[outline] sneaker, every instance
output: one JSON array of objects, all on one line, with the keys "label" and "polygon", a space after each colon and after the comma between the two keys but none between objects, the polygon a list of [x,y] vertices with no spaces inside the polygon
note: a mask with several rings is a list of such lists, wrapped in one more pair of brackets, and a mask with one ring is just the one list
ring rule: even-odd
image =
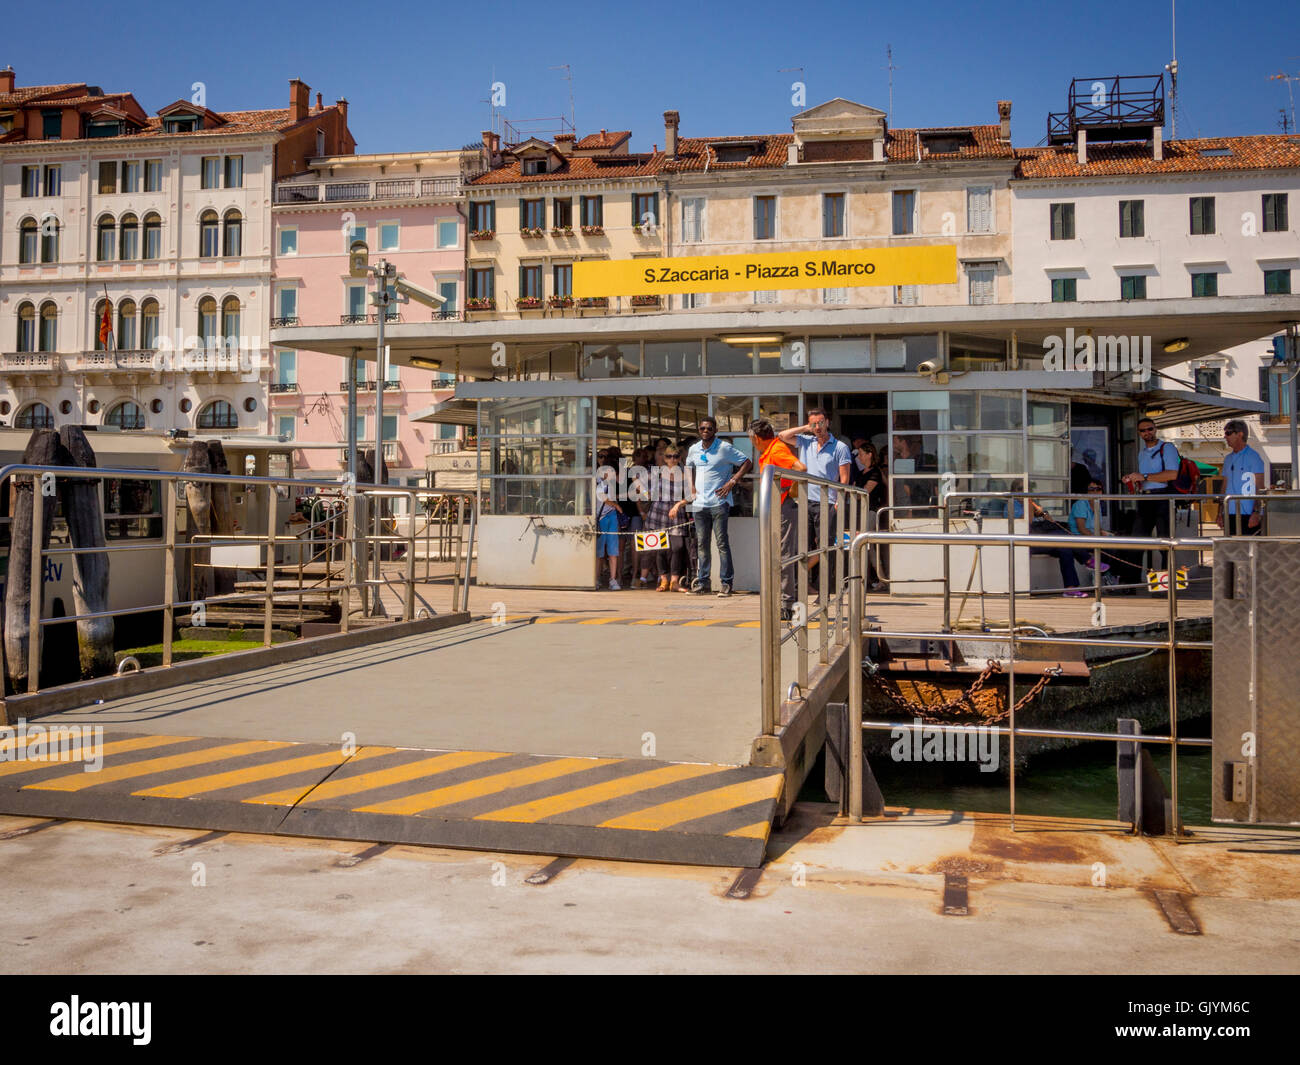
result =
[{"label": "sneaker", "polygon": [[[1100,572],[1105,573],[1109,571],[1110,567],[1108,563],[1102,562],[1100,566]],[[1090,569],[1094,569],[1094,562],[1092,558],[1090,558],[1085,562],[1085,566]]]},{"label": "sneaker", "polygon": [[697,581],[691,590],[692,593],[698,595],[708,595],[711,591],[711,587],[707,584]]},{"label": "sneaker", "polygon": [[731,585],[727,584],[722,584],[720,590],[717,594],[717,598],[724,598],[731,597],[732,593]]},{"label": "sneaker", "polygon": [[1072,589],[1064,592],[1062,597],[1079,598],[1087,597],[1089,593],[1080,589]]},{"label": "sneaker", "polygon": [[617,580],[611,580],[608,587],[612,591],[617,591],[622,590],[622,587]]}]

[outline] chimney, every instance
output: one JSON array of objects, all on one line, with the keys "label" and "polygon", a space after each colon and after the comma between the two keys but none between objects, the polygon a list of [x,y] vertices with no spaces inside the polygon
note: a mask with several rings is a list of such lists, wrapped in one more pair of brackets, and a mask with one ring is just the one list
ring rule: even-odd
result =
[{"label": "chimney", "polygon": [[1153,156],[1154,161],[1163,161],[1163,140],[1162,127],[1156,125],[1153,130],[1153,140],[1152,142]]},{"label": "chimney", "polygon": [[1082,128],[1077,131],[1077,161],[1079,166],[1086,166],[1088,161],[1087,154],[1087,130]]},{"label": "chimney", "polygon": [[670,110],[663,113],[665,128],[665,152],[671,158],[677,158],[677,145],[680,116],[678,111]]},{"label": "chimney", "polygon": [[316,106],[315,108],[318,112],[323,110],[323,103],[322,94],[319,92],[317,92],[316,97]]},{"label": "chimney", "polygon": [[344,126],[346,126],[348,110],[348,101],[344,98],[337,98],[335,106],[339,112]]},{"label": "chimney", "polygon": [[1000,132],[999,136],[1001,141],[1009,143],[1011,139],[1010,128],[1010,122],[1012,105],[1012,101],[1008,100],[1001,100],[997,102],[997,107],[1000,125]]},{"label": "chimney", "polygon": [[15,72],[11,66],[7,66],[3,71],[0,71],[0,93],[13,93],[15,86]]},{"label": "chimney", "polygon": [[482,131],[483,149],[487,169],[497,168],[501,162],[499,151],[499,135],[491,131]]},{"label": "chimney", "polygon": [[299,121],[307,117],[308,111],[310,90],[308,85],[299,79],[295,78],[290,80],[290,104],[291,120]]},{"label": "chimney", "polygon": [[571,156],[575,139],[574,134],[558,134],[555,139],[554,146],[557,152],[562,156],[567,158]]}]

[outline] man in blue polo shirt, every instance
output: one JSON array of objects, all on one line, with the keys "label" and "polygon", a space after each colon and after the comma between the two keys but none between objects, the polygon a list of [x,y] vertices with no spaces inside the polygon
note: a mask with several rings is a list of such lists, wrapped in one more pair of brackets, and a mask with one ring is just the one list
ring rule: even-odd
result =
[{"label": "man in blue polo shirt", "polygon": [[706,416],[699,423],[700,440],[689,448],[686,463],[687,497],[694,497],[689,509],[693,511],[698,545],[698,570],[693,592],[706,595],[710,590],[711,564],[710,532],[715,537],[718,549],[721,585],[719,597],[731,596],[734,573],[728,531],[728,517],[732,504],[732,490],[748,473],[752,464],[738,449],[718,438],[715,419]]},{"label": "man in blue polo shirt", "polygon": [[[1246,423],[1238,418],[1225,423],[1224,436],[1231,450],[1224,460],[1223,471],[1226,495],[1253,494],[1262,488],[1265,474],[1265,465],[1261,456],[1248,444]],[[1226,502],[1225,535],[1258,535],[1262,529],[1261,516],[1254,500],[1230,500]]]},{"label": "man in blue polo shirt", "polygon": [[[1125,475],[1123,481],[1144,498],[1138,503],[1135,523],[1130,531],[1133,536],[1167,538],[1171,535],[1170,509],[1167,497],[1173,490],[1173,483],[1179,471],[1180,457],[1177,448],[1170,442],[1160,440],[1157,435],[1157,428],[1152,418],[1144,417],[1136,424],[1141,443],[1138,453],[1138,472]],[[1164,558],[1164,551],[1151,550],[1152,568],[1163,569],[1157,558]]]},{"label": "man in blue polo shirt", "polygon": [[[848,445],[830,434],[828,416],[822,408],[810,408],[807,413],[808,421],[806,425],[786,430],[779,434],[781,440],[796,450],[798,458],[812,475],[846,485],[850,483],[852,460]],[[821,544],[821,484],[808,484],[809,549],[814,550]],[[840,549],[835,542],[835,514],[839,493],[834,489],[829,489],[829,515],[830,527],[827,531],[828,545]],[[835,578],[834,557],[833,553],[830,557],[831,566],[828,572],[828,585],[833,595]]]}]

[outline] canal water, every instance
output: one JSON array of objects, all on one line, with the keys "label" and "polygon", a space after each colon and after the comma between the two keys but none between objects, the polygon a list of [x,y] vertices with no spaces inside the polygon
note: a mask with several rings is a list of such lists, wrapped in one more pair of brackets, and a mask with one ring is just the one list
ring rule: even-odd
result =
[{"label": "canal water", "polygon": [[[1017,810],[1018,814],[1116,820],[1118,791],[1115,743],[1096,741],[1033,756],[1028,766],[1016,772]],[[1001,752],[999,772],[981,772],[976,763],[902,762],[878,754],[871,757],[871,765],[887,806],[997,813],[1009,811],[1008,776],[1005,771],[1005,743]],[[1179,754],[1179,807],[1184,825],[1210,825],[1212,749],[1205,747],[1183,747]],[[1180,722],[1180,736],[1209,737],[1210,718]],[[1167,747],[1150,744],[1149,750],[1169,790],[1169,759]],[[810,782],[820,791],[821,776]]]}]

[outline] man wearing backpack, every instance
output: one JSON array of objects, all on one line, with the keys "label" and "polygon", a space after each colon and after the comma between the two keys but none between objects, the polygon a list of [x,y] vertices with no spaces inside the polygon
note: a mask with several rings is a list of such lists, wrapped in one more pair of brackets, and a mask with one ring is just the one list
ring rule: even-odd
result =
[{"label": "man wearing backpack", "polygon": [[[1138,453],[1138,472],[1125,475],[1122,481],[1144,498],[1138,503],[1136,516],[1131,535],[1141,537],[1153,535],[1159,538],[1168,538],[1171,533],[1169,496],[1174,490],[1173,484],[1179,473],[1180,459],[1177,449],[1172,443],[1158,440],[1155,422],[1145,416],[1136,425],[1142,445]],[[1166,568],[1157,561],[1157,554],[1163,559],[1165,552],[1151,551],[1152,569]]]}]

